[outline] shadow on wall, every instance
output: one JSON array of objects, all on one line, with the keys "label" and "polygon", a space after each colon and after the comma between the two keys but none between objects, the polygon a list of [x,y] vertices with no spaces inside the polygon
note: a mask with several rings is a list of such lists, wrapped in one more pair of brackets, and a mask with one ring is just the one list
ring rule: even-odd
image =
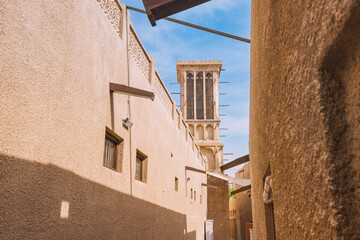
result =
[{"label": "shadow on wall", "polygon": [[337,224],[336,228],[340,236],[345,236],[346,239],[352,239],[360,236],[360,231],[359,227],[360,221],[359,211],[360,207],[360,192],[354,189],[359,189],[360,175],[360,136],[359,132],[360,126],[360,83],[359,79],[360,73],[360,32],[359,28],[360,16],[360,4],[358,1],[351,10],[350,15],[341,31],[326,54],[320,71],[322,75],[321,83],[324,90],[321,96],[321,103],[324,107],[323,112],[325,119],[324,125],[328,128],[326,132],[327,138],[327,146],[330,152],[329,157],[330,161],[328,165],[330,173],[332,188],[330,188],[334,199],[333,210]]},{"label": "shadow on wall", "polygon": [[[186,216],[119,192],[80,177],[73,173],[52,165],[46,165],[12,157],[0,154],[0,239],[135,239],[183,239],[186,232]],[[195,235],[191,231],[190,236]]]}]

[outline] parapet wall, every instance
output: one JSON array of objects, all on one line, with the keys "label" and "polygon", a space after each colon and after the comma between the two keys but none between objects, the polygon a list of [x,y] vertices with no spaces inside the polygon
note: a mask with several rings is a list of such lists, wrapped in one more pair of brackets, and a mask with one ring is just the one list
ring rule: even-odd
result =
[{"label": "parapet wall", "polygon": [[[183,129],[184,133],[183,134],[185,139],[188,140],[189,131],[187,125],[183,120],[179,112],[176,107],[176,103],[171,97],[165,86],[165,85],[156,69],[154,60],[150,57],[142,43],[130,21],[126,21],[126,5],[120,3],[116,0],[98,0],[101,7],[121,39],[123,38],[124,30],[123,28],[129,29],[128,47],[128,51],[131,57],[133,58],[144,75],[145,79],[149,81],[156,96],[156,97],[160,99],[164,107],[178,126],[179,129]],[[200,156],[202,164],[205,164],[205,160],[193,140],[188,143],[193,145],[193,149],[198,152],[198,156]],[[208,60],[210,62],[219,64],[222,61]],[[206,59],[203,63],[207,63]]]}]

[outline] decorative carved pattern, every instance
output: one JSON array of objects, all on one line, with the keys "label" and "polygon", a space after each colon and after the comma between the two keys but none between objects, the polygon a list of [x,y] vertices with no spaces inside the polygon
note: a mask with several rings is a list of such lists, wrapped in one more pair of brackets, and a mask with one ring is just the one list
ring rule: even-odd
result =
[{"label": "decorative carved pattern", "polygon": [[147,80],[149,81],[150,67],[150,63],[146,55],[146,54],[137,39],[134,32],[131,30],[129,33],[129,52],[130,54],[136,62],[139,67]]},{"label": "decorative carved pattern", "polygon": [[122,11],[117,2],[115,1],[117,0],[97,0],[99,3],[104,12],[105,13],[112,24],[116,31],[119,35],[121,37],[122,16]]},{"label": "decorative carved pattern", "polygon": [[161,83],[161,79],[156,75],[156,77],[154,83],[154,91],[157,97],[159,98],[170,115],[172,115],[172,106],[173,106],[171,101],[166,92],[166,91]]}]

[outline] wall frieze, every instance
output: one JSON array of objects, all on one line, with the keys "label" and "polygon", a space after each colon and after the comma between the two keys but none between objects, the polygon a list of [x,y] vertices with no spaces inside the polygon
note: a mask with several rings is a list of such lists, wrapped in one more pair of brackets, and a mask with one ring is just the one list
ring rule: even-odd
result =
[{"label": "wall frieze", "polygon": [[97,1],[110,21],[116,31],[119,35],[121,37],[122,16],[122,10],[116,0],[97,0]]},{"label": "wall frieze", "polygon": [[129,34],[129,46],[128,50],[130,54],[133,58],[137,64],[141,71],[144,75],[147,81],[148,80],[149,82],[150,67],[150,63],[146,55],[146,54],[138,41],[136,36],[132,29],[130,29]]}]

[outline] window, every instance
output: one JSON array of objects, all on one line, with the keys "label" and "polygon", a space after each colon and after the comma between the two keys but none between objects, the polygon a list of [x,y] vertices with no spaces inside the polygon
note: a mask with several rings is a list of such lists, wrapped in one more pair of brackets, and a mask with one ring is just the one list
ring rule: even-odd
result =
[{"label": "window", "polygon": [[123,139],[121,138],[111,130],[108,128],[106,128],[105,139],[104,153],[103,160],[103,164],[104,166],[114,170],[117,171],[121,172],[121,170],[122,160],[121,162],[123,151]]},{"label": "window", "polygon": [[206,119],[214,119],[214,109],[213,86],[213,78],[212,73],[207,73],[205,79],[206,91]]},{"label": "window", "polygon": [[194,191],[194,201],[196,201],[196,191]]},{"label": "window", "polygon": [[191,199],[193,199],[193,189],[191,187]]},{"label": "window", "polygon": [[202,204],[202,195],[200,195],[200,204]]},{"label": "window", "polygon": [[193,74],[189,73],[187,73],[186,84],[186,104],[187,108],[186,111],[187,115],[187,119],[194,119],[194,78]]},{"label": "window", "polygon": [[175,191],[178,192],[178,179],[179,178],[175,177]]},{"label": "window", "polygon": [[144,154],[137,150],[136,157],[136,164],[135,179],[140,180],[138,181],[146,182],[147,158]]},{"label": "window", "polygon": [[199,119],[204,119],[204,104],[203,85],[203,72],[198,72],[196,75],[196,118]]}]

